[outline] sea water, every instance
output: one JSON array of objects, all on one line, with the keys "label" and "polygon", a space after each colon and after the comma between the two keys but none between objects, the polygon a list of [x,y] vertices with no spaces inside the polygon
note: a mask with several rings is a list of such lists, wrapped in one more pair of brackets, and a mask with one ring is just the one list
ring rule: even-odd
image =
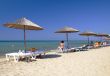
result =
[{"label": "sea water", "polygon": [[[57,49],[58,46],[60,42],[60,40],[33,40],[29,41],[26,41],[26,45],[27,49],[26,47],[27,51],[29,48],[34,48],[41,49],[45,51],[48,51],[53,49]],[[24,50],[24,41],[19,41],[21,40],[15,41],[9,40],[7,41],[0,41],[0,56],[2,56],[6,54],[6,53],[17,52],[20,50]],[[87,42],[83,40],[70,40],[69,43],[69,47],[76,47],[80,46],[84,44],[87,44]],[[66,46],[66,40],[65,42],[65,48]]]}]

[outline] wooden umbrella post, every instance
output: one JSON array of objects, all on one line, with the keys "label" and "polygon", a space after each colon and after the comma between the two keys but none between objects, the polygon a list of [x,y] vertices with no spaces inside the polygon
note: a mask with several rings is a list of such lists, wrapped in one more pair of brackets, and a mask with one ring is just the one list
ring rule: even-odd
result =
[{"label": "wooden umbrella post", "polygon": [[89,42],[89,35],[88,38],[88,45],[90,45]]},{"label": "wooden umbrella post", "polygon": [[26,35],[25,24],[24,26],[24,48],[26,54]]},{"label": "wooden umbrella post", "polygon": [[68,33],[66,33],[66,37],[67,43],[67,48],[69,48],[68,36]]}]

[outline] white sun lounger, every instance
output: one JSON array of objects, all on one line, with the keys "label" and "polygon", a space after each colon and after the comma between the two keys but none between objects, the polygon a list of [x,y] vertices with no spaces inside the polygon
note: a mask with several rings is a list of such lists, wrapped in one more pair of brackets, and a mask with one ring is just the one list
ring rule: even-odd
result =
[{"label": "white sun lounger", "polygon": [[17,62],[19,61],[20,56],[27,57],[31,57],[33,55],[30,53],[7,53],[6,56],[6,60],[8,60],[9,61],[11,56],[12,58],[13,56],[14,61]]},{"label": "white sun lounger", "polygon": [[28,57],[35,58],[37,56],[41,55],[45,55],[45,52],[44,51],[40,51],[36,50],[38,51],[25,53],[19,52],[21,53],[7,53],[6,56],[6,60],[8,60],[9,61],[12,56],[14,60],[16,62],[18,62],[20,57],[23,56],[24,57]]},{"label": "white sun lounger", "polygon": [[34,52],[29,52],[32,54],[32,58],[34,58],[35,60],[36,56],[43,55],[47,54],[46,53],[45,51],[36,51]]},{"label": "white sun lounger", "polygon": [[64,48],[63,50],[59,47],[56,49],[58,53],[64,53],[72,51],[70,50],[72,49]]}]

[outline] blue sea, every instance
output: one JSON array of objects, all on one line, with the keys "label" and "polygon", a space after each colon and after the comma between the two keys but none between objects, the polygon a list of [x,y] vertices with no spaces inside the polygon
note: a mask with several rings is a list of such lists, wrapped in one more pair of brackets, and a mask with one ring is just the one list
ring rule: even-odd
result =
[{"label": "blue sea", "polygon": [[[30,48],[34,48],[32,47],[43,50],[48,51],[52,49],[56,49],[58,47],[60,40],[33,40],[29,41],[26,41],[27,46],[27,50]],[[7,53],[14,52],[18,52],[20,50],[24,50],[24,42],[20,40],[16,41],[15,39],[15,41],[9,40],[7,41],[0,41],[0,56],[2,56],[6,54]],[[69,43],[69,47],[77,47],[87,43],[86,41],[82,40],[70,40]],[[65,47],[66,45],[66,40],[65,42]]]}]

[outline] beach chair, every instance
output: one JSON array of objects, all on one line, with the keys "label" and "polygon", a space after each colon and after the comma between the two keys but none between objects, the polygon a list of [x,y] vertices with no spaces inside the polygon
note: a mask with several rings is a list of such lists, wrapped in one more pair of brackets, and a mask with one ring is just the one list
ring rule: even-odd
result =
[{"label": "beach chair", "polygon": [[41,56],[46,54],[46,51],[44,50],[40,50],[33,48],[33,50],[29,50],[28,52],[32,54],[31,60],[32,59],[41,58]]},{"label": "beach chair", "polygon": [[31,53],[25,53],[19,52],[21,53],[17,52],[15,53],[6,53],[6,60],[8,60],[9,61],[12,56],[15,62],[18,62],[21,57],[28,58],[28,59],[33,56],[32,55]]},{"label": "beach chair", "polygon": [[59,46],[57,49],[58,54],[59,53],[65,53],[70,51],[72,49],[65,48],[62,50]]},{"label": "beach chair", "polygon": [[88,45],[82,45],[84,46],[77,47],[76,46],[74,50],[77,51],[86,51],[91,48],[93,47]]},{"label": "beach chair", "polygon": [[14,61],[17,62],[18,62],[19,57],[18,53],[8,53],[4,54],[6,55],[6,60],[9,61],[10,61],[11,57],[13,57]]}]

